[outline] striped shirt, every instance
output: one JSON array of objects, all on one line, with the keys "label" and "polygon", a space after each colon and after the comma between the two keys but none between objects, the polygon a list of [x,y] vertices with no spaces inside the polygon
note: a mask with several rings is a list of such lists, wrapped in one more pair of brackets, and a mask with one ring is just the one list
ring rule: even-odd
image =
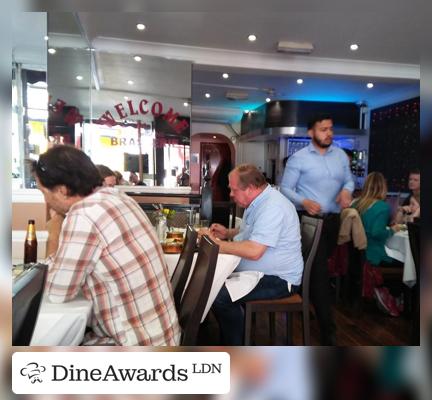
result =
[{"label": "striped shirt", "polygon": [[50,261],[46,287],[50,302],[61,303],[74,299],[81,290],[85,297],[93,302],[92,321],[93,333],[85,338],[84,344],[151,345],[179,345],[180,330],[173,300],[168,271],[161,247],[151,224],[145,214],[134,200],[112,188],[101,188],[73,205],[70,209],[63,223],[59,241],[59,249]]}]

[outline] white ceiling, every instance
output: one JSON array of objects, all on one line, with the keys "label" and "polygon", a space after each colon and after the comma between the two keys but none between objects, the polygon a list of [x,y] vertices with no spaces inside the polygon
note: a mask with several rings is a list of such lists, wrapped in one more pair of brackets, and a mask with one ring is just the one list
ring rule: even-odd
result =
[{"label": "white ceiling", "polygon": [[[365,102],[374,107],[419,95],[420,29],[421,17],[415,1],[387,0],[354,2],[345,0],[271,1],[184,0],[175,2],[179,12],[165,11],[166,2],[146,1],[147,12],[81,12],[77,14],[50,14],[50,32],[56,32],[49,44],[61,45],[60,38],[70,40],[82,31],[96,50],[98,73],[102,79],[101,88],[126,92],[131,89],[122,83],[127,75],[135,80],[145,76],[144,70],[131,59],[133,54],[148,55],[186,60],[193,62],[192,93],[193,117],[231,122],[240,119],[242,110],[262,104],[270,88],[279,99],[352,101]],[[311,55],[303,56],[276,53],[276,43],[280,40],[308,41],[314,44],[315,50]],[[225,99],[225,91],[240,89],[248,91],[249,100],[233,102]],[[113,11],[117,5],[111,1],[103,1],[104,10]],[[100,56],[109,52],[119,61],[113,64]],[[142,2],[128,2],[127,11],[135,11]],[[249,33],[257,34],[258,40],[253,43],[246,41]],[[135,26],[138,21],[146,24],[147,30],[138,31]],[[357,52],[349,51],[349,44],[356,42],[360,47]],[[102,2],[92,1],[92,9],[102,9]],[[33,41],[36,47],[36,36],[27,35],[27,45]],[[221,78],[221,72],[230,72],[230,77],[227,81]],[[301,87],[294,82],[299,76],[305,80]],[[18,32],[24,32],[24,24],[15,24]],[[364,86],[370,80],[376,86],[370,90]],[[213,96],[208,100],[202,95],[208,91]],[[104,81],[111,83],[104,87]]]}]

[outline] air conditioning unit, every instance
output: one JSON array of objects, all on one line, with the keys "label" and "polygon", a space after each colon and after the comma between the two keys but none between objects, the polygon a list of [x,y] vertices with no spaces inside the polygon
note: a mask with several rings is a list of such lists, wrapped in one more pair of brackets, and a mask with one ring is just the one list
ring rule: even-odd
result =
[{"label": "air conditioning unit", "polygon": [[281,41],[279,41],[277,45],[277,51],[280,52],[292,53],[303,54],[310,54],[314,49],[313,43],[305,42]]},{"label": "air conditioning unit", "polygon": [[227,91],[225,95],[226,98],[230,100],[244,100],[248,99],[249,95],[248,92],[244,91]]}]

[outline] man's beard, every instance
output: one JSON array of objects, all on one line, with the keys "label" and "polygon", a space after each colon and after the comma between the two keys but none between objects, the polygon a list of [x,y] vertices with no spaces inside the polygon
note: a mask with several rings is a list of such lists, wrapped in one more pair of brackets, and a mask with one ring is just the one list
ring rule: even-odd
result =
[{"label": "man's beard", "polygon": [[314,143],[319,147],[322,148],[327,148],[331,146],[333,141],[333,139],[330,140],[330,144],[329,142],[328,144],[316,138],[313,138]]}]

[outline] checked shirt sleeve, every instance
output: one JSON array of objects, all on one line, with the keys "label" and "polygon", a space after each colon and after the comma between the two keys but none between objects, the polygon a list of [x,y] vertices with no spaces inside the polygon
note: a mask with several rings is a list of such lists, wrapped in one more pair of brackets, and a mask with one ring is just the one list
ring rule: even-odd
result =
[{"label": "checked shirt sleeve", "polygon": [[82,285],[85,280],[87,275],[94,267],[102,251],[100,240],[95,224],[86,217],[79,214],[68,215],[64,223],[60,238],[59,248],[49,265],[46,285],[45,290],[51,302],[58,303],[66,302],[75,298],[80,291]]}]

